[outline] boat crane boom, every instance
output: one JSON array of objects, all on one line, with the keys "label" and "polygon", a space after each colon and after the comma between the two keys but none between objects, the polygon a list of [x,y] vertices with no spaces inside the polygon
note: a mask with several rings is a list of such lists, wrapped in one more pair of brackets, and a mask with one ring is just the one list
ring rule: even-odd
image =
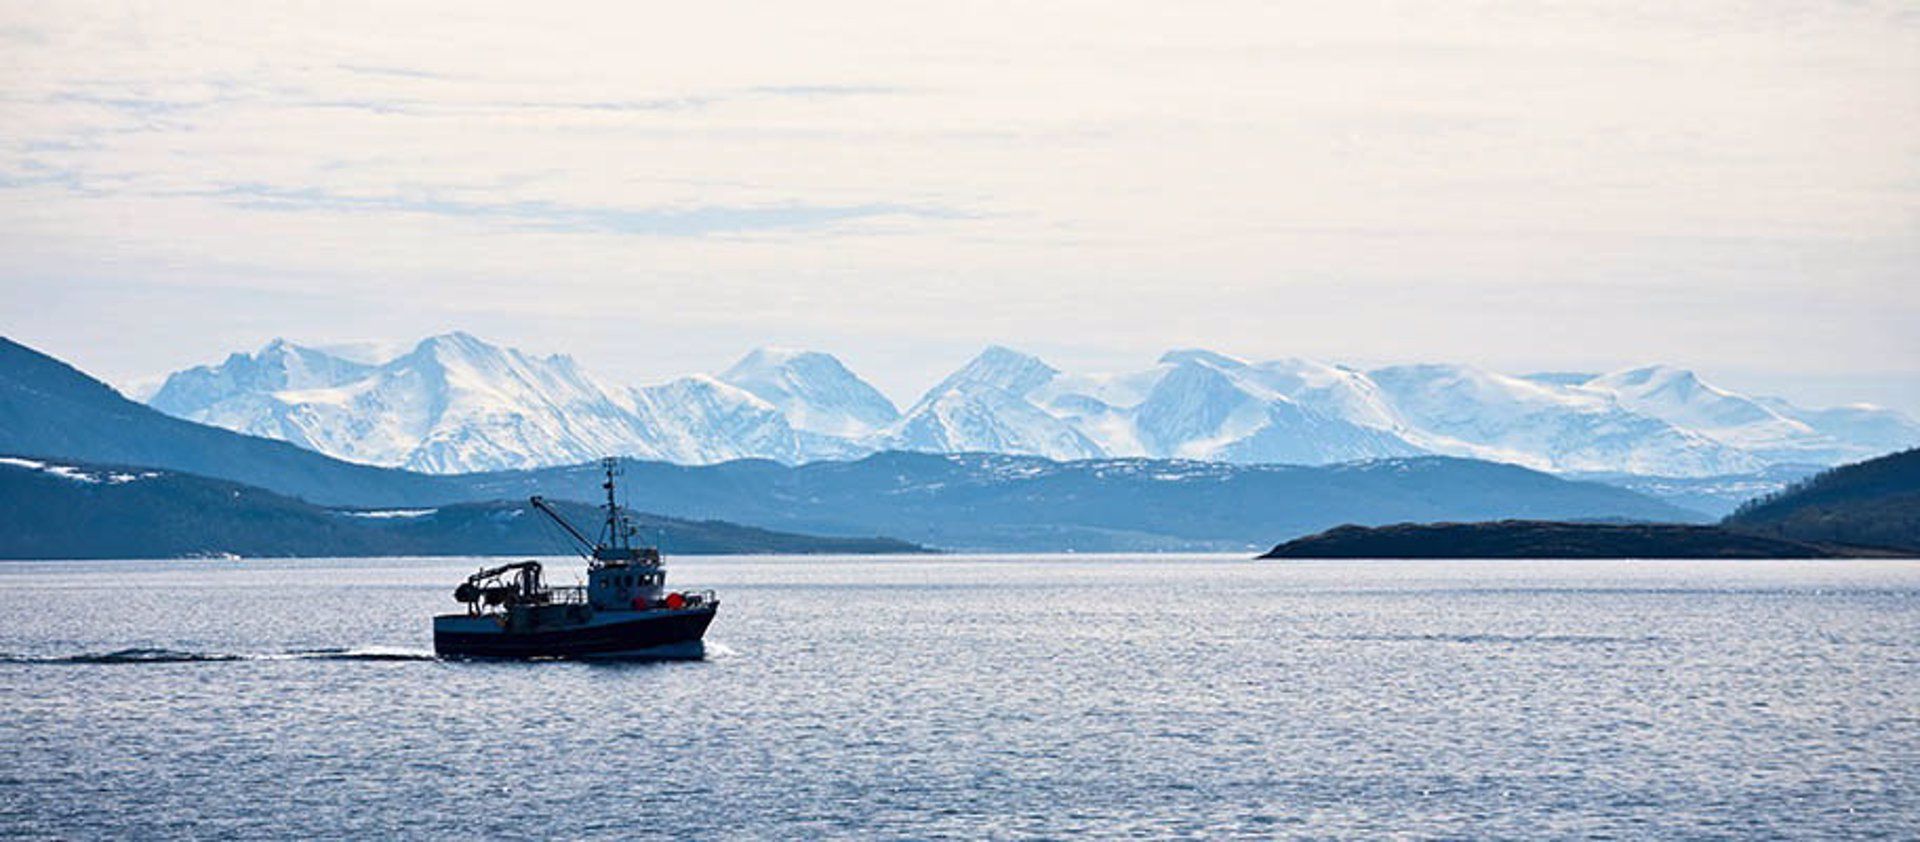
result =
[{"label": "boat crane boom", "polygon": [[542,566],[537,561],[525,561],[506,564],[490,568],[485,568],[470,576],[468,581],[477,583],[483,580],[493,578],[512,571],[531,568],[537,570]]},{"label": "boat crane boom", "polygon": [[568,522],[551,506],[540,496],[536,495],[529,498],[530,505],[544,514],[557,524],[575,541],[583,548],[582,554],[590,557],[596,544]]}]

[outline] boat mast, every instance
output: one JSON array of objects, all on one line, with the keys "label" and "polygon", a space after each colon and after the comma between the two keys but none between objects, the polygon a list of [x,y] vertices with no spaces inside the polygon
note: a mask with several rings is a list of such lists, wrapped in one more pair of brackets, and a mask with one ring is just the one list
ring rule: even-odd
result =
[{"label": "boat mast", "polygon": [[624,550],[629,548],[629,536],[631,531],[617,502],[615,491],[615,478],[619,471],[619,459],[615,457],[606,457],[601,460],[605,476],[603,487],[606,492],[606,515],[605,529],[607,538],[603,545],[616,549]]},{"label": "boat mast", "polygon": [[649,549],[643,551],[632,548],[631,538],[637,531],[630,523],[618,503],[615,490],[615,478],[619,473],[619,460],[613,456],[601,460],[605,476],[603,487],[606,492],[606,518],[597,543],[572,525],[539,495],[528,499],[532,506],[556,523],[580,546],[582,555],[591,561],[590,568],[596,568],[604,563],[618,563],[623,564],[649,560],[654,564],[658,563],[657,551]]}]

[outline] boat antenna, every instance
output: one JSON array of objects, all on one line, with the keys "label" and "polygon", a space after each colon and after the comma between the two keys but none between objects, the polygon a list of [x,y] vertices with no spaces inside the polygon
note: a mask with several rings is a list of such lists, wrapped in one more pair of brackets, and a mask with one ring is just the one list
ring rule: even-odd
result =
[{"label": "boat antenna", "polygon": [[624,549],[629,546],[626,521],[617,502],[615,478],[622,472],[619,457],[610,457],[602,458],[602,466],[605,472],[605,481],[602,485],[606,492],[606,506],[607,518],[605,527],[608,533],[605,544],[610,547]]}]

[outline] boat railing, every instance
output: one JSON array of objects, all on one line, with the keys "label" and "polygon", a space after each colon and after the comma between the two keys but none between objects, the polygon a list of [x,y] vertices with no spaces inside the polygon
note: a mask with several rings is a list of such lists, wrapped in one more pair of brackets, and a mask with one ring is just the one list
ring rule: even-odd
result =
[{"label": "boat railing", "polygon": [[551,593],[548,604],[584,604],[588,602],[587,588],[583,586],[555,586],[550,589]]}]

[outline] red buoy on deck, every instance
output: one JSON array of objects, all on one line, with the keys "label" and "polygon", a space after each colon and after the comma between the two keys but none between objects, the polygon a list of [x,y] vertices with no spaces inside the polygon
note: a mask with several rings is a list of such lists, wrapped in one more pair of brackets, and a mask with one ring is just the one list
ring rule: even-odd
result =
[{"label": "red buoy on deck", "polygon": [[668,593],[665,599],[666,608],[677,610],[685,607],[686,601],[685,597],[679,592]]}]

